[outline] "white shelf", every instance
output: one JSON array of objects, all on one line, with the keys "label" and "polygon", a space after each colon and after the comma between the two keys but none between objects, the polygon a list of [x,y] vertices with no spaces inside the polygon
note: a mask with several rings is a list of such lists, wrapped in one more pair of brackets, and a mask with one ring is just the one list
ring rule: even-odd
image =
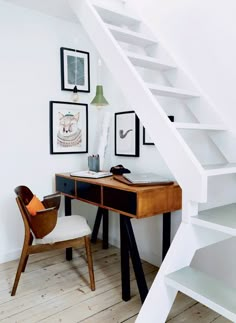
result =
[{"label": "white shelf", "polygon": [[126,51],[125,53],[132,63],[137,66],[146,68],[150,69],[161,70],[175,69],[176,67],[173,65],[167,64],[156,59],[148,56],[136,54],[137,53],[128,52]]},{"label": "white shelf", "polygon": [[145,46],[157,44],[157,41],[154,39],[147,36],[143,34],[126,29],[111,25],[112,24],[106,24],[106,25],[116,39],[116,40],[127,43],[139,46]]},{"label": "white shelf", "polygon": [[176,88],[167,86],[163,86],[150,83],[146,83],[146,84],[153,94],[161,96],[173,97],[177,98],[186,99],[199,97],[198,95],[186,90]]},{"label": "white shelf", "polygon": [[220,231],[231,235],[234,236],[236,235],[236,204],[234,203],[235,204],[231,204],[218,207],[207,210],[201,211],[197,216],[191,217],[191,222],[194,224],[211,229]]},{"label": "white shelf", "polygon": [[113,24],[124,24],[130,26],[140,24],[141,22],[138,18],[132,15],[125,13],[120,12],[109,8],[100,6],[101,5],[94,4],[94,6],[97,11],[103,20],[108,23]]},{"label": "white shelf", "polygon": [[201,130],[214,131],[224,131],[228,129],[224,126],[217,124],[209,124],[191,123],[179,123],[175,122],[174,124],[177,129]]},{"label": "white shelf", "polygon": [[225,163],[225,164],[207,165],[203,166],[204,169],[207,176],[212,176],[223,175],[236,173],[236,163]]},{"label": "white shelf", "polygon": [[186,267],[182,269],[170,274],[165,277],[165,280],[168,285],[180,291],[203,304],[234,322],[236,321],[236,289],[231,288],[220,281],[212,277],[193,268],[189,267]]}]

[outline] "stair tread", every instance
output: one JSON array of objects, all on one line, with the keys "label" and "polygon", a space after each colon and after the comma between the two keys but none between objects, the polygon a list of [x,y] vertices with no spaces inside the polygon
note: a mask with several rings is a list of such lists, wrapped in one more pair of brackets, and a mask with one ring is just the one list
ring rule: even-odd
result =
[{"label": "stair tread", "polygon": [[108,7],[104,7],[98,4],[94,4],[94,6],[97,11],[104,21],[108,22],[112,24],[114,23],[121,24],[132,25],[141,23],[140,19],[133,15],[121,12],[116,10],[112,8],[112,9]]},{"label": "stair tread", "polygon": [[202,272],[191,267],[186,267],[170,274],[165,277],[167,284],[193,298],[217,312],[231,320],[234,321],[236,320],[236,289],[228,286],[224,283]]},{"label": "stair tread", "polygon": [[195,130],[214,130],[212,131],[218,130],[223,131],[228,129],[223,125],[219,124],[211,124],[193,123],[182,123],[174,122],[175,127],[179,129],[190,129]]},{"label": "stair tread", "polygon": [[187,90],[176,88],[175,87],[159,85],[151,83],[145,83],[152,92],[154,94],[162,96],[166,96],[180,98],[194,98],[199,97],[198,95],[194,93]]},{"label": "stair tread", "polygon": [[142,33],[135,32],[128,29],[123,28],[119,27],[109,24],[106,23],[106,25],[113,35],[118,41],[127,42],[131,44],[143,46],[154,45],[152,44],[157,44],[157,41],[154,39]]},{"label": "stair tread", "polygon": [[164,70],[171,69],[175,69],[176,67],[176,66],[166,63],[152,57],[138,54],[131,52],[126,51],[125,53],[134,65],[138,65],[138,66],[146,68]]},{"label": "stair tread", "polygon": [[205,227],[213,229],[230,234],[235,235],[236,233],[236,203],[232,203],[232,204],[225,205],[202,211],[199,212],[197,216],[195,216],[191,217],[191,222]]},{"label": "stair tread", "polygon": [[228,174],[236,173],[236,163],[222,163],[224,164],[207,165],[203,166],[206,173],[209,176],[221,175]]}]

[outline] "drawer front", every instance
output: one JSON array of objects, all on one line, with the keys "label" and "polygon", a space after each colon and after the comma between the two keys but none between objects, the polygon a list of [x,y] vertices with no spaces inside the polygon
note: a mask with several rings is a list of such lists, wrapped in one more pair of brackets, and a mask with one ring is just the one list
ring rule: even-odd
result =
[{"label": "drawer front", "polygon": [[136,215],[137,204],[136,201],[136,193],[107,187],[103,187],[103,202],[104,206],[110,207],[117,210],[123,212],[121,211],[134,215]]},{"label": "drawer front", "polygon": [[101,204],[101,188],[99,185],[93,184],[88,183],[84,182],[77,181],[76,186],[77,184],[77,197],[94,203]]},{"label": "drawer front", "polygon": [[56,190],[63,193],[73,196],[75,196],[75,181],[71,179],[69,179],[62,177],[56,176]]}]

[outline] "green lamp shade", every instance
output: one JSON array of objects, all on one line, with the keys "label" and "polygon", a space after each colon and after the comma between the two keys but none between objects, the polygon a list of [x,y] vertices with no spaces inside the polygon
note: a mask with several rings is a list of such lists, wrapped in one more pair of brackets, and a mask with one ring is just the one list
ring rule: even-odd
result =
[{"label": "green lamp shade", "polygon": [[93,105],[100,106],[104,106],[109,104],[103,95],[103,86],[101,85],[97,85],[96,88],[96,94],[94,98],[91,103]]}]

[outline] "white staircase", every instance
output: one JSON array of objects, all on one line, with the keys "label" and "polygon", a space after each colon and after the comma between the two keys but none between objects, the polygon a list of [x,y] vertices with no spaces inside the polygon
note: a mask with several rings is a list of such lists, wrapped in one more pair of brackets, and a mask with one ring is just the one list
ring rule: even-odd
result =
[{"label": "white staircase", "polygon": [[[198,211],[199,203],[207,202],[210,179],[217,176],[233,176],[236,172],[236,164],[229,158],[230,148],[222,150],[222,145],[227,137],[227,129],[215,111],[195,88],[191,81],[179,72],[176,65],[164,51],[156,38],[142,21],[135,15],[131,14],[121,5],[117,9],[109,8],[109,0],[106,6],[100,4],[96,1],[84,0],[68,0],[71,6],[106,64],[130,105],[136,112],[183,191],[183,220],[137,319],[137,323],[164,323],[178,291],[183,292],[223,315],[232,321],[236,321],[236,289],[229,286],[189,266],[197,250],[230,238],[236,234],[236,204],[230,204],[203,211]],[[188,136],[186,132],[194,133],[206,139],[208,144],[213,146],[218,162],[205,164],[195,153],[193,147],[187,141]],[[163,100],[176,100],[174,104],[189,111],[189,118],[172,123],[168,117]],[[153,77],[147,80],[143,70],[148,70],[156,77],[157,81]]]}]

